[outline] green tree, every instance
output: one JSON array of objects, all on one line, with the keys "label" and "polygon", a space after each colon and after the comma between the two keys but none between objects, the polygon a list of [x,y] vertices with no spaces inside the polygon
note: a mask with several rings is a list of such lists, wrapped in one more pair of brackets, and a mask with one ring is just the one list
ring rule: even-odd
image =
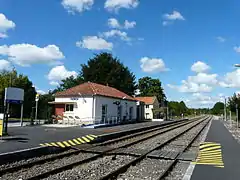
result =
[{"label": "green tree", "polygon": [[170,101],[169,103],[168,101],[168,106],[170,114],[174,116],[181,116],[182,112],[184,115],[187,115],[189,111],[189,110],[183,101],[179,102],[174,101]]},{"label": "green tree", "polygon": [[162,87],[161,82],[159,79],[154,79],[150,77],[143,77],[138,80],[138,88],[140,91],[140,95],[138,96],[156,96],[161,104],[163,105],[163,104],[166,100],[166,95],[165,97],[164,91]]},{"label": "green tree", "polygon": [[62,81],[57,89],[57,91],[62,91],[78,85],[84,82],[83,78],[80,76],[79,76],[75,78],[74,76],[71,76],[63,80]]},{"label": "green tree", "polygon": [[38,111],[38,118],[41,119],[50,119],[51,115],[54,114],[53,111],[54,110],[53,106],[48,104],[49,102],[54,101],[54,97],[53,92],[50,91],[46,94],[40,95],[39,97],[38,108],[39,106]]},{"label": "green tree", "polygon": [[217,102],[213,107],[211,110],[212,112],[212,114],[217,115],[223,114],[224,112],[224,103],[220,102]]},{"label": "green tree", "polygon": [[236,103],[238,106],[239,109],[240,107],[240,97],[238,96],[234,93],[233,96],[228,99],[228,107],[232,112],[236,112]]},{"label": "green tree", "polygon": [[62,81],[58,90],[63,90],[80,84],[81,83],[90,81],[96,83],[102,84],[104,85],[108,85],[126,93],[130,95],[133,95],[136,88],[135,76],[129,69],[129,68],[123,65],[118,58],[112,56],[112,54],[108,53],[101,53],[97,55],[96,55],[87,62],[87,64],[81,64],[81,69],[79,74],[77,78],[71,77],[68,78]]},{"label": "green tree", "polygon": [[88,64],[82,64],[81,67],[82,67],[81,74],[85,82],[89,81],[106,85],[108,85],[126,93],[130,95],[133,95],[136,88],[135,75],[131,72],[130,72],[129,68],[123,65],[118,58],[112,56],[112,54],[108,53],[101,53],[90,59],[87,63]]},{"label": "green tree", "polygon": [[[35,88],[34,89],[32,82],[27,78],[29,77],[22,75],[24,74],[18,74],[16,70],[9,72],[8,71],[4,71],[0,72],[0,106],[3,107],[4,103],[4,98],[5,88],[8,87],[13,87],[20,88],[24,89],[24,112],[23,110],[24,117],[30,117],[31,112],[34,105],[35,97],[36,93]],[[11,104],[10,107],[10,112],[13,117],[19,117],[20,115],[21,108],[19,105]],[[3,112],[3,108],[1,108],[2,113]]]},{"label": "green tree", "polygon": [[183,101],[182,100],[179,104],[180,113],[186,114],[188,109]]}]

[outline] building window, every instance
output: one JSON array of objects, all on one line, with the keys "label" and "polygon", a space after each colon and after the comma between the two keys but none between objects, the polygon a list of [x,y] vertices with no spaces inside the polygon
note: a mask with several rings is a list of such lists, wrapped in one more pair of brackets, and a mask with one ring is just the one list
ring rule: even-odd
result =
[{"label": "building window", "polygon": [[107,105],[102,105],[102,121],[105,122],[106,122],[107,118]]},{"label": "building window", "polygon": [[66,112],[73,112],[74,106],[74,104],[66,104],[65,109]]},{"label": "building window", "polygon": [[130,107],[129,110],[129,119],[132,120],[133,111],[133,107]]},{"label": "building window", "polygon": [[149,105],[146,105],[147,110],[149,107]]}]

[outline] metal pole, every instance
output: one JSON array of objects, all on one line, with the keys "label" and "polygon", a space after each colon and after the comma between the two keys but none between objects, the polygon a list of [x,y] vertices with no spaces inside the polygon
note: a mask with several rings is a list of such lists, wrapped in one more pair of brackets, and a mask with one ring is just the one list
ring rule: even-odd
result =
[{"label": "metal pole", "polygon": [[239,127],[238,116],[238,106],[236,106],[236,110],[237,122],[237,129]]},{"label": "metal pole", "polygon": [[230,124],[232,124],[231,113],[231,109],[229,112],[229,116]]},{"label": "metal pole", "polygon": [[23,102],[21,105],[21,126],[23,126]]},{"label": "metal pole", "polygon": [[37,120],[38,107],[38,101],[36,101],[35,116],[35,120]]},{"label": "metal pole", "polygon": [[226,98],[223,99],[225,99],[224,110],[224,119],[226,122],[227,118],[226,105]]}]

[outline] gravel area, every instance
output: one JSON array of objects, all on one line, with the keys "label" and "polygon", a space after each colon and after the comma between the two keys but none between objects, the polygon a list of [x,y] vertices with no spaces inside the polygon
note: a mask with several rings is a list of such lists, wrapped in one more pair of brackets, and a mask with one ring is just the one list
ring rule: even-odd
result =
[{"label": "gravel area", "polygon": [[126,149],[131,150],[138,149],[149,150],[155,148],[161,144],[165,143],[167,141],[171,138],[172,138],[178,134],[184,131],[185,129],[190,127],[194,125],[192,124],[193,123],[189,124],[183,127],[178,128],[173,130],[160,135],[155,137],[142,142],[132,146]]},{"label": "gravel area", "polygon": [[165,180],[181,180],[184,176],[188,167],[191,164],[188,162],[179,161],[175,166],[172,171],[168,174],[168,176],[163,179]]},{"label": "gravel area", "polygon": [[131,166],[125,173],[121,174],[116,178],[119,180],[143,180],[141,179],[148,180],[156,180],[164,171],[167,167],[171,161],[168,160],[152,159],[147,158],[145,159],[135,166]]},{"label": "gravel area", "polygon": [[65,171],[48,177],[45,180],[92,180],[100,179],[99,178],[115,170],[121,166],[128,163],[134,159],[136,159],[134,157],[130,156],[122,156],[118,155],[120,156],[106,156],[102,158],[98,158],[98,159],[82,165],[76,167],[70,170]]},{"label": "gravel area", "polygon": [[0,170],[2,170],[8,168],[17,166],[30,163],[35,162],[40,160],[45,159],[56,156],[57,155],[63,154],[67,154],[67,153],[75,151],[76,150],[71,149],[60,153],[45,155],[44,156],[36,157],[32,158],[19,161],[18,161],[11,163],[0,165]]},{"label": "gravel area", "polygon": [[204,141],[208,132],[209,129],[211,125],[211,123],[208,123],[208,124],[200,134],[197,138],[192,145],[193,146],[199,147],[200,143]]},{"label": "gravel area", "polygon": [[136,137],[133,137],[133,138],[122,141],[115,143],[114,143],[108,146],[113,148],[117,148],[119,147],[135,141],[140,140],[148,136],[154,135],[162,132],[168,130],[166,129],[170,129],[173,127],[170,127],[166,128],[152,132],[147,133]]},{"label": "gravel area", "polygon": [[[238,142],[239,144],[240,142],[240,128],[237,128],[237,123],[234,121],[229,122],[231,121],[223,121],[224,126],[227,128],[232,135]],[[240,127],[240,122],[239,125]]]},{"label": "gravel area", "polygon": [[0,177],[0,180],[12,179],[16,180],[21,179],[25,179],[36,175],[41,174],[48,171],[65,165],[82,160],[90,157],[94,156],[94,154],[86,153],[80,153],[77,155],[75,155],[63,158],[64,159],[58,159],[53,161],[38,165],[32,166],[31,168],[23,169],[20,170],[12,173],[4,174],[4,175]]},{"label": "gravel area", "polygon": [[181,136],[179,137],[175,140],[169,143],[169,145],[173,145],[184,146],[188,145],[189,143],[192,139],[200,130],[203,126],[204,125],[203,123],[199,125],[190,130]]}]

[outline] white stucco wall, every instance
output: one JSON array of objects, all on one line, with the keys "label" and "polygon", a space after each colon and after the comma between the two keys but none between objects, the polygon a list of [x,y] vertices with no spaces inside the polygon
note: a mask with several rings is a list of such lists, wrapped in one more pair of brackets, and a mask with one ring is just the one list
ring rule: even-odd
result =
[{"label": "white stucco wall", "polygon": [[[125,117],[127,112],[128,114],[126,118],[127,119],[129,119],[129,108],[133,106],[132,119],[136,119],[137,117],[137,106],[135,101],[123,100],[106,97],[100,96],[96,96],[95,99],[96,107],[96,111],[95,109],[96,115],[95,113],[96,118],[101,118],[102,114],[102,105],[107,105],[107,116],[108,118],[112,118],[117,117],[117,105],[113,104],[113,102],[118,101],[120,101],[121,104],[119,105],[122,105],[122,113],[121,118],[122,120],[124,115]],[[125,104],[126,102],[127,104],[127,105]]]},{"label": "white stucco wall", "polygon": [[[67,102],[72,103],[70,102],[74,103],[74,108],[73,112],[64,112],[64,116],[65,115],[79,116],[82,119],[86,119],[90,120],[95,119],[96,121],[100,121],[102,117],[102,105],[107,105],[107,116],[109,119],[113,118],[111,119],[117,118],[117,105],[113,104],[113,102],[118,101],[120,101],[122,106],[122,112],[121,119],[123,119],[123,116],[126,116],[126,119],[129,119],[129,113],[130,109],[128,108],[132,107],[132,118],[133,120],[137,118],[137,106],[135,101],[123,100],[108,97],[100,96],[93,96],[95,97],[90,96],[92,97],[87,97],[81,98],[83,97],[73,98],[55,98],[55,102],[61,102],[65,103]],[[126,106],[125,102],[126,103],[128,104]]]},{"label": "white stucco wall", "polygon": [[[147,105],[143,106],[145,107],[145,119],[153,119],[153,113],[152,108],[153,110],[153,105],[149,105],[148,104],[149,108],[146,108]],[[148,116],[147,114],[148,112]]]},{"label": "white stucco wall", "polygon": [[65,98],[55,98],[55,102],[73,102],[74,104],[74,111],[72,112],[66,112],[63,114],[68,115],[79,116],[81,118],[92,118],[93,114],[93,97],[81,97],[67,98],[63,97]]}]

